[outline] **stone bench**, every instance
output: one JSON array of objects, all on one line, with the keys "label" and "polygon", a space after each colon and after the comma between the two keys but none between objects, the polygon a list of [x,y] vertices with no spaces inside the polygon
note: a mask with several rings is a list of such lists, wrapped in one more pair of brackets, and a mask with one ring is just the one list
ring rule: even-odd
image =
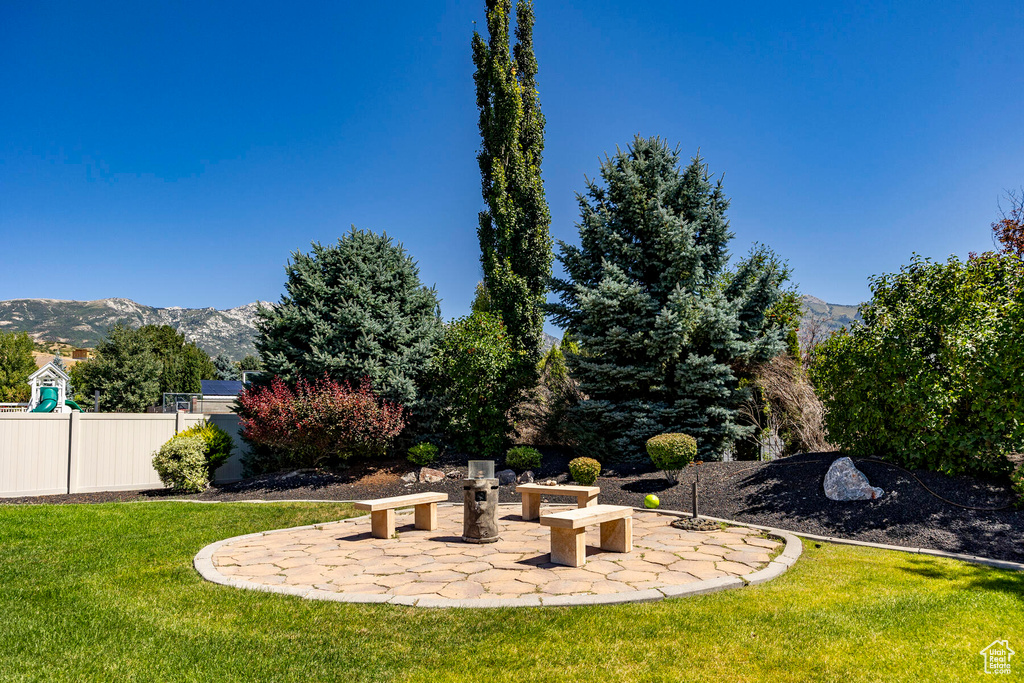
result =
[{"label": "stone bench", "polygon": [[392,538],[395,534],[395,509],[400,507],[415,506],[415,528],[423,530],[435,530],[437,526],[437,503],[449,500],[447,494],[431,492],[427,492],[386,498],[356,502],[354,507],[358,510],[369,511],[371,518],[371,535],[377,538]]},{"label": "stone bench", "polygon": [[553,513],[541,517],[540,524],[551,528],[551,562],[574,567],[583,566],[586,562],[585,527],[591,525],[600,524],[600,548],[607,551],[625,553],[632,551],[632,508],[627,506],[600,505]]},{"label": "stone bench", "polygon": [[538,484],[524,484],[516,487],[516,491],[522,495],[522,520],[528,521],[540,518],[541,495],[568,496],[575,497],[579,508],[591,507],[597,504],[597,498],[601,488],[594,486],[567,485],[549,486]]}]

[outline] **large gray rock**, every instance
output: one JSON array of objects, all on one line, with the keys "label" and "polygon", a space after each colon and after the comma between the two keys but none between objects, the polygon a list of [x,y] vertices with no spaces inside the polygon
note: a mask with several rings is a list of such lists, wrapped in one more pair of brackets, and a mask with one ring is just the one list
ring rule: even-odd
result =
[{"label": "large gray rock", "polygon": [[426,467],[423,467],[419,472],[419,479],[421,483],[436,483],[445,480],[445,473],[439,470]]},{"label": "large gray rock", "polygon": [[523,484],[532,484],[535,480],[532,471],[528,470],[521,475],[520,475],[518,479],[518,483]]},{"label": "large gray rock", "polygon": [[509,468],[498,472],[496,475],[500,485],[506,485],[515,483],[517,478],[515,472]]},{"label": "large gray rock", "polygon": [[880,488],[870,486],[867,477],[859,470],[855,466],[849,457],[841,457],[834,461],[825,475],[824,484],[825,495],[831,500],[841,501],[864,500],[871,500],[879,497],[885,492]]},{"label": "large gray rock", "polygon": [[411,471],[401,477],[401,480],[406,483],[415,483],[418,479],[418,475],[416,471]]}]

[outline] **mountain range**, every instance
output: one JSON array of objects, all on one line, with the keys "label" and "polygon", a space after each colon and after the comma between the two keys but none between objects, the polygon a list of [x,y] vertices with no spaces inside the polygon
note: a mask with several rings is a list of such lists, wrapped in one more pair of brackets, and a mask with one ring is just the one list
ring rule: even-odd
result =
[{"label": "mountain range", "polygon": [[79,301],[44,299],[23,299],[0,301],[0,331],[24,331],[39,342],[61,342],[83,348],[94,348],[115,323],[121,322],[136,328],[147,324],[170,325],[212,356],[222,353],[234,361],[250,354],[257,354],[254,343],[257,302],[225,310],[210,308],[193,309],[176,307],[158,308],[147,306],[125,298],[111,298],[92,301]]},{"label": "mountain range", "polygon": [[[94,348],[113,325],[119,322],[135,327],[149,324],[170,325],[213,356],[223,354],[233,360],[255,353],[256,311],[260,301],[225,310],[210,308],[193,309],[176,307],[158,308],[147,306],[125,298],[110,298],[92,301],[79,301],[44,299],[21,299],[0,301],[0,331],[26,331],[38,342],[60,342],[78,347]],[[848,326],[852,321],[860,319],[858,306],[832,304],[805,294],[802,298],[804,306],[803,324],[816,321],[828,331]],[[544,347],[548,348],[558,340],[546,333]]]}]

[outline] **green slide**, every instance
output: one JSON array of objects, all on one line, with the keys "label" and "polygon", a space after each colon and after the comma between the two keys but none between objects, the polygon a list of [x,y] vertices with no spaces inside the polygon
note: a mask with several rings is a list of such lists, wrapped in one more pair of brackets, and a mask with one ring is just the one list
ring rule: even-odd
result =
[{"label": "green slide", "polygon": [[[54,411],[58,404],[58,389],[54,387],[40,387],[40,404],[30,412],[37,413],[49,413]],[[74,400],[67,399],[64,404],[82,413],[81,407]]]},{"label": "green slide", "polygon": [[37,413],[50,413],[58,406],[58,389],[54,387],[40,387],[40,403],[30,412]]}]

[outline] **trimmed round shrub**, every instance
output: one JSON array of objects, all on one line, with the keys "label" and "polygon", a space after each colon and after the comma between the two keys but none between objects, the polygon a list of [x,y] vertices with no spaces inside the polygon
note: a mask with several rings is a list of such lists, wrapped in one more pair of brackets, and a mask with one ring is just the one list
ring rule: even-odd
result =
[{"label": "trimmed round shrub", "polygon": [[176,436],[164,444],[154,455],[152,464],[164,485],[170,488],[187,492],[199,492],[204,490],[209,484],[206,451],[207,445],[201,436]]},{"label": "trimmed round shrub", "polygon": [[505,463],[508,468],[518,471],[522,471],[540,467],[542,459],[541,453],[532,447],[522,446],[510,448],[506,454]]},{"label": "trimmed round shrub", "polygon": [[177,434],[174,438],[180,438],[196,436],[202,438],[206,447],[205,454],[209,479],[213,480],[215,471],[224,464],[230,457],[234,448],[234,442],[231,436],[224,430],[212,423],[204,420]]},{"label": "trimmed round shrub", "polygon": [[438,446],[428,442],[422,442],[415,445],[408,450],[407,460],[417,465],[425,466],[430,464],[437,460],[439,452]]},{"label": "trimmed round shrub", "polygon": [[578,457],[569,462],[569,471],[574,481],[582,485],[592,485],[601,473],[601,463],[593,458],[585,457]]},{"label": "trimmed round shrub", "polygon": [[656,468],[664,472],[670,480],[678,481],[680,472],[692,463],[697,453],[697,442],[693,437],[686,434],[676,433],[667,433],[654,436],[646,441],[646,450]]}]

